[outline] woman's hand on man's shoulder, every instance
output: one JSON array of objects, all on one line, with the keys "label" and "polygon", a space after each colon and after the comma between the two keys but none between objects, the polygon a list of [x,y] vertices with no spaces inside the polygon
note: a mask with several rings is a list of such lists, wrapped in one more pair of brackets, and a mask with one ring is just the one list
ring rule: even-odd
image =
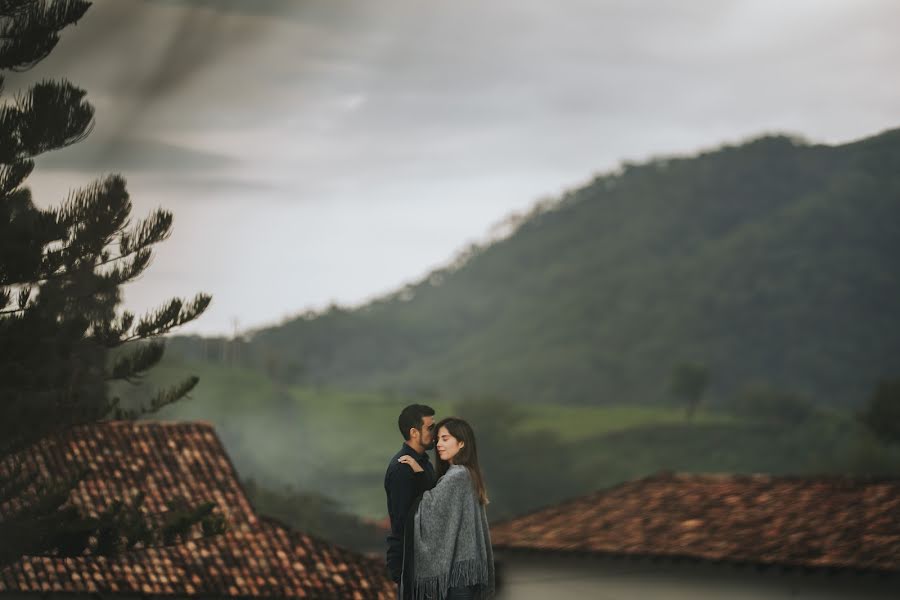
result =
[{"label": "woman's hand on man's shoulder", "polygon": [[412,469],[416,473],[424,471],[423,467],[413,457],[409,455],[402,455],[398,460],[398,462],[403,463],[409,465]]}]

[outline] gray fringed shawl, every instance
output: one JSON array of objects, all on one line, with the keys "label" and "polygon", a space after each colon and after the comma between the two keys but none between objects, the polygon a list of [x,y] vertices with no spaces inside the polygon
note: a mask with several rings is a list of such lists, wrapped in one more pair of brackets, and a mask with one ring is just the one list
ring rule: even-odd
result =
[{"label": "gray fringed shawl", "polygon": [[412,593],[414,600],[444,600],[450,587],[479,585],[482,598],[490,598],[494,591],[494,567],[488,522],[484,506],[479,501],[468,468],[460,465],[451,465],[447,472],[439,479],[434,489],[424,492],[414,518],[414,577]]}]

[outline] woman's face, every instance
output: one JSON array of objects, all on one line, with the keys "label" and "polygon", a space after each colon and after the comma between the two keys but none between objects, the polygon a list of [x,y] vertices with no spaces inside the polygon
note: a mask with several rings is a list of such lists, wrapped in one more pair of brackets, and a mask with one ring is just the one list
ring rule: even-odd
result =
[{"label": "woman's face", "polygon": [[464,445],[464,442],[462,443],[450,434],[446,426],[442,426],[438,432],[436,447],[439,458],[452,464],[454,462],[453,459]]}]

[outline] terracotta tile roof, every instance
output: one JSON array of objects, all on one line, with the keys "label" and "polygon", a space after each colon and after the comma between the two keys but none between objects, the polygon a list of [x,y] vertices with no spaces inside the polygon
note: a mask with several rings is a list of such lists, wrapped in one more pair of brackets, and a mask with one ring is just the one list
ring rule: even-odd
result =
[{"label": "terracotta tile roof", "polygon": [[762,475],[696,475],[663,473],[577,498],[493,525],[491,532],[494,549],[594,553],[613,555],[691,557],[705,560],[822,568],[840,568],[900,572],[900,479],[864,479],[844,477],[781,477]]},{"label": "terracotta tile roof", "polygon": [[[25,464],[47,477],[72,472],[79,466],[91,468],[92,473],[72,493],[71,502],[95,516],[118,498],[129,498],[139,491],[145,492],[144,512],[153,514],[166,512],[166,502],[175,496],[182,496],[193,505],[206,501],[215,501],[231,526],[246,530],[254,526],[258,519],[239,484],[236,472],[212,426],[205,423],[167,423],[145,421],[141,422],[107,422],[91,426],[73,428],[64,434],[46,439],[23,456]],[[0,515],[6,515],[15,505],[0,505]]]},{"label": "terracotta tile roof", "polygon": [[[150,513],[166,511],[165,499],[180,494],[193,504],[209,500],[217,502],[230,527],[227,533],[170,546],[137,550],[112,558],[87,556],[75,558],[26,557],[0,571],[0,592],[88,592],[182,596],[387,599],[396,596],[393,584],[388,580],[384,563],[287,528],[271,520],[256,515],[241,488],[234,469],[211,425],[200,423],[110,422],[76,429],[41,444],[26,459],[46,474],[67,472],[76,460],[92,468],[92,474],[73,491],[72,501],[95,513],[117,497],[127,497],[141,489],[147,494],[144,506]],[[10,510],[10,506],[0,506],[0,515]]]}]

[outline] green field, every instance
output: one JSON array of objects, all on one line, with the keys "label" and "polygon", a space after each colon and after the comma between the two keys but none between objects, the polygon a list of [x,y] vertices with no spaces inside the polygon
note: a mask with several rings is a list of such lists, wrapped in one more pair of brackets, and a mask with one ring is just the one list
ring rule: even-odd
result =
[{"label": "green field", "polygon": [[[518,426],[521,431],[549,430],[559,435],[563,440],[570,441],[582,440],[599,435],[647,425],[680,424],[685,422],[685,410],[679,407],[617,406],[602,406],[598,407],[578,406],[528,405],[521,408],[526,416]],[[697,425],[711,424],[732,423],[736,420],[731,416],[701,410],[691,421]]]},{"label": "green field", "polygon": [[[858,429],[847,416],[833,412],[794,427],[758,422],[702,410],[688,423],[680,407],[580,406],[523,405],[500,410],[468,404],[474,428],[482,433],[482,462],[495,488],[495,514],[513,513],[661,470],[794,473],[849,472],[859,469],[860,456],[870,451],[860,440]],[[128,402],[137,402],[160,381],[174,381],[192,372],[202,380],[191,396],[148,417],[163,420],[201,420],[213,423],[241,475],[274,488],[287,485],[332,496],[348,511],[377,520],[385,516],[382,479],[386,461],[402,443],[395,421],[401,408],[417,399],[373,393],[356,393],[278,385],[256,371],[201,364],[165,364],[156,368],[142,387],[127,390]],[[466,406],[450,401],[427,401],[441,417]],[[877,453],[881,471],[896,469],[900,461]]]}]

